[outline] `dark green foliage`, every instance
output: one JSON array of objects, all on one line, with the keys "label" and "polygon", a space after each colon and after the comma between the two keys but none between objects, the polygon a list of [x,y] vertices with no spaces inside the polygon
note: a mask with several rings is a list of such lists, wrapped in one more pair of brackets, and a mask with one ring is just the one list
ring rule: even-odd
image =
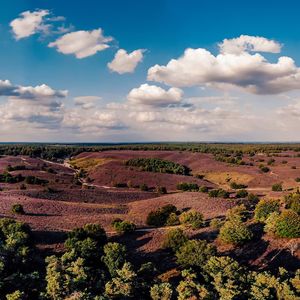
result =
[{"label": "dark green foliage", "polygon": [[169,161],[157,158],[135,158],[127,161],[126,164],[128,166],[139,167],[141,170],[151,172],[167,173],[172,174],[185,175],[189,175],[190,171],[188,167]]},{"label": "dark green foliage", "polygon": [[18,165],[14,166],[8,165],[6,169],[7,172],[9,172],[21,170],[26,170],[26,166],[24,165]]},{"label": "dark green foliage", "polygon": [[199,187],[199,192],[206,193],[208,192],[208,187],[204,186],[200,186],[202,187]]},{"label": "dark green foliage", "polygon": [[246,198],[248,196],[248,192],[244,189],[240,189],[242,190],[237,191],[236,196],[236,198]]},{"label": "dark green foliage", "polygon": [[175,213],[177,212],[177,208],[173,205],[169,204],[170,205],[166,205],[160,208],[155,211],[152,211],[148,214],[146,222],[148,224],[146,225],[158,227],[165,226],[169,217],[171,213]]},{"label": "dark green foliage", "polygon": [[25,213],[23,206],[20,204],[14,204],[11,209],[12,213],[17,214],[24,215]]},{"label": "dark green foliage", "polygon": [[295,180],[296,182],[300,182],[300,177],[297,177]]},{"label": "dark green foliage", "polygon": [[124,234],[132,232],[136,229],[136,225],[133,223],[132,222],[120,219],[117,219],[112,222],[112,224],[113,228],[119,233]]},{"label": "dark green foliage", "polygon": [[195,183],[181,182],[177,184],[177,190],[188,191],[198,191],[199,189],[199,188],[198,184]]},{"label": "dark green foliage", "polygon": [[38,178],[34,176],[27,176],[25,179],[25,183],[27,184],[42,185],[47,184],[48,182],[48,180]]},{"label": "dark green foliage", "polygon": [[259,200],[259,197],[256,195],[252,193],[249,193],[248,196],[248,202],[249,200],[252,204],[256,204]]},{"label": "dark green foliage", "polygon": [[210,244],[203,240],[190,240],[186,242],[177,250],[176,255],[178,264],[184,267],[203,267],[203,266],[210,257],[216,254],[216,247]]},{"label": "dark green foliage", "polygon": [[0,182],[5,183],[18,183],[24,180],[24,177],[23,176],[19,174],[15,176],[14,176],[7,172],[6,172],[2,174],[0,174]]},{"label": "dark green foliage", "polygon": [[140,186],[140,190],[143,191],[148,191],[149,189],[149,187],[145,184],[141,184]]},{"label": "dark green foliage", "polygon": [[294,211],[299,214],[300,214],[300,193],[298,192],[296,193],[292,193],[286,196],[285,197],[285,207]]},{"label": "dark green foliage", "polygon": [[214,198],[218,197],[226,199],[227,197],[228,199],[230,195],[229,192],[226,191],[222,189],[212,189],[214,190],[210,190],[208,194],[210,198],[211,197]]},{"label": "dark green foliage", "polygon": [[259,167],[262,172],[267,173],[270,171],[269,167],[262,165],[259,166]]}]

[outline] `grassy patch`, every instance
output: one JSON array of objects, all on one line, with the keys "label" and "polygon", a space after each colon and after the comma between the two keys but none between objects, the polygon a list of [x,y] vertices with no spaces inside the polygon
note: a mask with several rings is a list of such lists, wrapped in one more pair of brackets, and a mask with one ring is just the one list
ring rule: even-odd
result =
[{"label": "grassy patch", "polygon": [[88,172],[92,170],[98,166],[104,165],[104,164],[108,163],[114,159],[106,158],[88,158],[84,157],[82,158],[74,159],[69,162],[72,167],[78,169],[83,169],[84,171],[88,171]]},{"label": "grassy patch", "polygon": [[205,174],[205,178],[209,181],[223,187],[230,187],[231,182],[237,182],[240,184],[246,185],[254,178],[250,175],[237,172],[210,172]]}]

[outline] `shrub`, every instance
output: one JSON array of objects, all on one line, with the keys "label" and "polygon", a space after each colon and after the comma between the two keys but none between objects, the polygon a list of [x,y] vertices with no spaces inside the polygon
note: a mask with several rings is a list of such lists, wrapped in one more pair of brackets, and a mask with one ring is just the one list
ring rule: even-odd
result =
[{"label": "shrub", "polygon": [[171,213],[168,217],[167,222],[166,220],[166,225],[169,226],[175,226],[180,224],[179,218],[177,214],[175,213]]},{"label": "shrub", "polygon": [[234,189],[243,189],[247,188],[247,185],[241,184],[235,183],[237,182],[232,182],[230,185],[231,188]]},{"label": "shrub", "polygon": [[20,190],[26,190],[26,186],[23,182],[20,186]]},{"label": "shrub", "polygon": [[275,159],[269,159],[267,162],[268,165],[273,165],[275,163]]},{"label": "shrub", "polygon": [[229,192],[226,191],[222,189],[214,189],[210,191],[209,191],[208,195],[210,196],[208,197],[214,197],[212,198],[216,197],[225,198],[223,199],[229,198],[230,195]]},{"label": "shrub", "polygon": [[245,224],[238,220],[229,220],[224,223],[224,224],[220,229],[219,238],[221,241],[227,243],[236,245],[238,244],[242,244],[252,239],[253,235],[253,234],[250,230]]},{"label": "shrub", "polygon": [[279,212],[280,205],[279,200],[271,200],[261,199],[257,205],[256,205],[254,213],[254,218],[256,221],[263,222],[267,219],[270,214],[274,212]]},{"label": "shrub", "polygon": [[262,172],[267,173],[271,170],[266,166],[262,165],[259,166],[261,167],[259,167]]},{"label": "shrub", "polygon": [[296,192],[298,193],[292,193],[286,196],[285,197],[285,206],[287,209],[291,209],[297,213],[300,214],[300,193]]},{"label": "shrub", "polygon": [[176,253],[177,261],[178,264],[184,267],[202,267],[210,257],[216,254],[216,247],[210,244],[203,240],[190,240],[185,243],[178,249]]},{"label": "shrub", "polygon": [[256,195],[252,193],[248,194],[248,201],[250,201],[250,202],[255,204],[259,201],[259,197]]},{"label": "shrub", "polygon": [[126,248],[124,245],[114,242],[105,244],[103,249],[104,253],[102,260],[104,262],[113,278],[116,274],[116,270],[120,269],[125,262],[126,254]]},{"label": "shrub", "polygon": [[300,216],[295,212],[291,210],[284,210],[281,214],[277,213],[274,213],[270,215],[266,222],[265,230],[269,233],[274,234],[279,237],[286,238],[299,238],[300,236]]},{"label": "shrub", "polygon": [[300,177],[297,177],[295,180],[296,182],[300,182]]},{"label": "shrub", "polygon": [[151,287],[150,291],[150,295],[152,300],[170,300],[172,297],[173,292],[172,287],[173,286],[169,283],[162,283],[158,284],[155,284]]},{"label": "shrub", "polygon": [[143,191],[147,191],[150,189],[148,187],[145,183],[140,185],[140,190]]},{"label": "shrub", "polygon": [[235,206],[232,208],[227,210],[226,215],[226,219],[229,220],[233,220],[244,221],[246,218],[247,211],[245,205],[243,204]]},{"label": "shrub", "polygon": [[166,205],[160,208],[155,211],[151,211],[148,215],[146,220],[146,224],[150,226],[160,227],[161,226],[165,226],[168,218],[171,213],[175,213],[177,212],[177,208],[173,205],[169,204],[170,205]]},{"label": "shrub", "polygon": [[203,227],[203,216],[201,213],[194,210],[191,210],[187,212],[183,212],[179,217],[180,223],[185,225],[194,229],[197,229]]},{"label": "shrub", "polygon": [[178,190],[187,191],[198,191],[199,189],[199,188],[198,184],[194,183],[181,182],[177,184],[177,188]]},{"label": "shrub", "polygon": [[166,187],[162,186],[157,186],[156,188],[156,192],[159,194],[167,194],[167,190]]},{"label": "shrub", "polygon": [[132,222],[124,220],[124,221],[120,219],[117,219],[112,222],[112,224],[113,228],[118,232],[116,233],[121,233],[123,234],[132,232],[136,229],[136,225]]},{"label": "shrub", "polygon": [[188,238],[182,229],[178,228],[176,228],[168,231],[164,239],[163,244],[163,248],[169,248],[174,252],[175,252],[184,244],[188,241]]},{"label": "shrub", "polygon": [[12,207],[11,211],[13,212],[11,213],[17,214],[24,215],[25,213],[23,206],[20,204],[14,204]]},{"label": "shrub", "polygon": [[297,169],[296,166],[291,166],[291,169]]},{"label": "shrub", "polygon": [[273,184],[272,187],[272,191],[282,191],[283,190],[282,185],[281,183],[276,183],[278,184]]},{"label": "shrub", "polygon": [[246,198],[248,196],[248,192],[244,189],[239,190],[236,194],[236,198]]},{"label": "shrub", "polygon": [[212,227],[214,229],[220,229],[224,223],[225,222],[220,219],[216,218],[215,218],[211,220],[210,223],[210,227]]},{"label": "shrub", "polygon": [[202,186],[200,187],[199,188],[199,192],[206,193],[208,192],[208,187],[206,186]]}]

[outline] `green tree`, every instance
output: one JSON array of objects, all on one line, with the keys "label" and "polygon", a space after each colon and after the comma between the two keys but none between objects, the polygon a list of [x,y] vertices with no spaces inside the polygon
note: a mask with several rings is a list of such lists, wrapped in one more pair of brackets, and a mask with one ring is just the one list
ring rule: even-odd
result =
[{"label": "green tree", "polygon": [[172,287],[170,283],[159,283],[161,284],[156,284],[151,287],[150,291],[150,295],[152,300],[170,300],[172,297],[173,292]]}]

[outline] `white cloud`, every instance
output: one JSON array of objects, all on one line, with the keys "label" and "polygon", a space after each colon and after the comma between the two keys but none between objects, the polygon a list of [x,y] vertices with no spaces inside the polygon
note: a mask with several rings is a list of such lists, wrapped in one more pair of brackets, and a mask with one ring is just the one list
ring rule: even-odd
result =
[{"label": "white cloud", "polygon": [[28,11],[22,12],[19,16],[19,18],[14,19],[10,24],[11,27],[15,37],[17,40],[28,37],[40,31],[42,31],[46,29],[45,25],[43,23],[43,18],[48,15],[49,15],[49,11],[47,10],[37,10],[32,12]]},{"label": "white cloud", "polygon": [[246,35],[241,35],[240,37],[231,39],[224,39],[222,43],[219,44],[220,52],[223,53],[240,54],[245,51],[260,52],[279,53],[281,50],[282,45],[273,40],[270,40],[263,37],[252,36]]},{"label": "white cloud", "polygon": [[91,109],[95,107],[97,101],[101,100],[101,97],[95,96],[79,96],[81,97],[76,97],[74,98],[74,102],[76,106],[79,106],[84,109]]},{"label": "white cloud", "polygon": [[134,72],[135,68],[137,67],[138,63],[142,61],[143,57],[143,52],[146,50],[140,49],[136,50],[130,53],[128,53],[123,49],[119,49],[115,55],[114,59],[109,63],[108,62],[108,67],[111,71],[119,73],[119,74],[130,73]]},{"label": "white cloud", "polygon": [[58,52],[65,54],[71,54],[75,55],[79,59],[91,56],[110,47],[109,44],[113,39],[112,37],[105,37],[101,28],[90,31],[82,31],[84,30],[68,33],[57,39],[55,42],[49,43],[48,47],[55,47]]},{"label": "white cloud", "polygon": [[[232,48],[227,45],[225,49],[231,48],[228,54],[226,51],[215,56],[207,50],[202,48],[194,49],[186,49],[183,55],[177,59],[173,59],[165,66],[155,65],[148,70],[148,80],[165,83],[172,86],[181,87],[199,86],[203,85],[217,87],[223,89],[237,87],[251,93],[258,94],[277,94],[295,89],[300,89],[300,68],[298,68],[292,58],[284,56],[280,57],[276,63],[271,63],[264,57],[260,54],[256,53],[252,54],[247,52],[248,46],[243,47],[243,52],[231,53]],[[262,46],[257,42],[257,44],[253,43],[253,49],[265,49],[265,51],[276,51],[272,47]]]},{"label": "white cloud", "polygon": [[127,98],[130,102],[134,104],[138,104],[154,106],[166,106],[174,104],[178,104],[182,101],[183,92],[181,89],[175,88],[170,88],[169,90],[165,90],[162,88],[154,85],[142,84],[140,87],[132,89],[128,94]]}]

